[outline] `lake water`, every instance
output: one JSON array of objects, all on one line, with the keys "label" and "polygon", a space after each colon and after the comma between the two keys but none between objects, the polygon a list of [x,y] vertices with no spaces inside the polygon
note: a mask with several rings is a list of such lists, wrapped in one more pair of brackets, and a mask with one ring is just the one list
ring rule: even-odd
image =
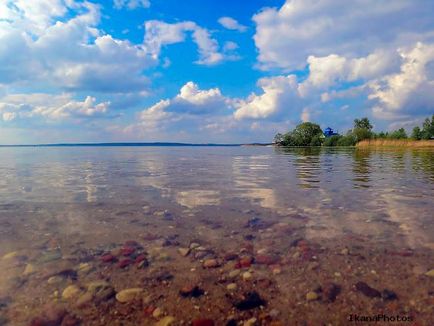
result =
[{"label": "lake water", "polygon": [[0,148],[0,325],[155,325],[170,325],[191,325],[212,325],[208,319],[217,325],[347,325],[352,315],[371,316],[379,314],[412,319],[414,325],[434,325],[434,279],[429,271],[434,268],[434,150],[283,149],[263,147],[29,147],[25,148]]}]

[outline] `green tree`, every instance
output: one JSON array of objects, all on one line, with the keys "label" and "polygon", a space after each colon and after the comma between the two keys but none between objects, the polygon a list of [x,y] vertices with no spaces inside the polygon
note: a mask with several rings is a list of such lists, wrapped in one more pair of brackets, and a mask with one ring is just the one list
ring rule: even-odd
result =
[{"label": "green tree", "polygon": [[371,131],[373,127],[370,123],[369,119],[365,117],[366,118],[359,119],[355,119],[354,122],[354,127],[352,131],[357,143],[358,142],[362,140],[372,138],[373,133]]},{"label": "green tree", "polygon": [[274,143],[279,144],[281,144],[283,140],[283,136],[284,138],[283,134],[279,133],[277,133],[274,138]]},{"label": "green tree", "polygon": [[370,131],[371,131],[373,127],[370,123],[369,119],[366,117],[365,117],[361,119],[355,119],[354,122],[354,128],[366,129]]},{"label": "green tree", "polygon": [[422,139],[429,139],[433,137],[434,137],[434,114],[431,119],[427,118],[425,120],[422,127]]},{"label": "green tree", "polygon": [[420,128],[421,127],[416,126],[415,128],[414,126],[411,137],[412,138],[416,140],[421,140],[422,138],[422,132]]},{"label": "green tree", "polygon": [[343,136],[338,135],[335,135],[325,138],[324,142],[324,146],[337,146],[338,144],[339,139],[343,137]]},{"label": "green tree", "polygon": [[292,140],[294,146],[310,146],[315,136],[316,136],[320,137],[323,133],[323,132],[319,125],[309,122],[306,122],[299,124],[294,130],[291,135]]},{"label": "green tree", "polygon": [[345,136],[342,136],[337,142],[337,146],[354,146],[356,143],[357,142],[355,136],[351,133]]},{"label": "green tree", "polygon": [[404,128],[400,128],[399,130],[396,130],[390,133],[388,137],[388,138],[393,139],[406,139],[407,137],[407,136],[406,132]]}]

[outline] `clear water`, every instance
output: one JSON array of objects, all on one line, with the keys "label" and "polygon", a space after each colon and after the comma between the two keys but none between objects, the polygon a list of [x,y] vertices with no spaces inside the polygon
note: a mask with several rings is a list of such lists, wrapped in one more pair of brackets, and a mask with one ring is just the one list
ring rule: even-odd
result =
[{"label": "clear water", "polygon": [[[144,310],[158,307],[176,319],[176,323],[187,324],[195,318],[206,316],[223,325],[232,317],[239,323],[254,317],[258,324],[301,322],[327,322],[344,324],[351,313],[374,314],[383,311],[411,315],[422,324],[429,324],[433,311],[432,279],[423,274],[433,268],[434,232],[434,150],[286,149],[263,147],[109,147],[36,148],[0,148],[0,257],[11,254],[0,260],[0,324],[27,325],[35,316],[44,315],[47,304],[59,305],[84,325],[152,325],[163,317],[147,316]],[[142,287],[148,299],[125,305],[112,298],[102,303],[91,302],[88,306],[77,308],[77,298],[64,299],[61,292],[69,285],[77,285],[84,294],[87,283],[102,279],[108,281],[117,292],[126,288]],[[228,300],[225,275],[237,267],[223,257],[231,252],[241,257],[246,253],[256,258],[258,252],[280,257],[274,264],[254,264],[240,271],[251,271],[253,281],[236,280],[238,288]],[[132,265],[124,269],[99,261],[102,254],[118,249],[127,240],[137,241],[148,256],[149,267],[138,270]],[[305,294],[325,282],[337,283],[343,289],[334,303],[327,303],[322,299],[307,303]],[[233,300],[255,288],[268,302],[267,307],[241,311],[233,310]],[[380,290],[390,288],[398,293],[399,300],[371,299],[354,290],[354,283],[361,280]],[[199,283],[208,293],[200,298],[182,299],[178,292],[184,283]],[[210,251],[209,256],[195,258],[194,252],[183,258],[176,250],[196,241]],[[92,269],[73,278],[61,274],[57,282],[47,280],[63,269],[78,270],[81,264],[88,264]],[[297,256],[299,238],[306,242],[313,254],[303,258]],[[161,288],[155,276],[162,271],[170,271],[174,277]],[[218,258],[220,267],[209,269],[202,268],[203,260]],[[262,278],[272,282],[274,287],[259,287]],[[273,309],[280,315],[260,319]],[[248,222],[256,218],[261,221],[258,226]],[[28,264],[35,270],[30,273],[24,272]],[[183,300],[183,309],[179,308],[179,300]]]}]

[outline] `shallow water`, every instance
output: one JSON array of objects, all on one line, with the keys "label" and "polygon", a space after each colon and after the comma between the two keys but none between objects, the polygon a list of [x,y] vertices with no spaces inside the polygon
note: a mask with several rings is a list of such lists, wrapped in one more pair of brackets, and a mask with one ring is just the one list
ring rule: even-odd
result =
[{"label": "shallow water", "polygon": [[[0,325],[41,325],[57,312],[59,321],[89,325],[153,325],[167,315],[175,318],[174,325],[188,325],[197,318],[213,319],[216,325],[224,325],[229,321],[242,324],[253,317],[257,325],[327,324],[346,325],[352,313],[367,316],[380,314],[410,318],[419,325],[430,325],[433,320],[434,288],[433,278],[424,274],[434,268],[434,150],[280,149],[265,147],[104,147],[36,148],[0,148],[0,258],[0,290]],[[102,299],[93,293],[89,296],[89,283],[103,279],[114,294]],[[243,310],[237,304],[255,290],[264,301],[260,307]],[[127,303],[120,303],[113,295],[126,288],[141,288],[140,295]],[[206,293],[197,297],[184,297],[178,292],[187,285],[196,285]],[[359,281],[381,292],[386,289],[396,294],[396,299],[362,290]],[[177,251],[197,242],[201,248],[190,250],[185,257]],[[333,299],[326,288],[339,287],[339,293]],[[72,286],[76,291],[71,296],[65,295],[64,289]],[[215,266],[204,268],[203,263],[214,259]],[[135,263],[137,256],[146,258],[146,264]],[[306,298],[307,292],[314,292],[318,298]],[[82,305],[81,298],[87,294],[90,299]],[[103,261],[108,254],[113,255],[113,261]],[[161,315],[152,315],[155,308],[162,310]]]}]

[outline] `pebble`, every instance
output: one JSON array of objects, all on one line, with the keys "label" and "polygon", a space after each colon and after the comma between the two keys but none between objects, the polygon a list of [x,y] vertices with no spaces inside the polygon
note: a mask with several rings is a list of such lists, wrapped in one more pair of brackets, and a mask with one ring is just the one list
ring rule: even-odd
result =
[{"label": "pebble", "polygon": [[253,262],[253,258],[249,256],[244,256],[246,257],[242,257],[239,261],[239,266],[242,268],[249,268]]},{"label": "pebble", "polygon": [[240,301],[234,303],[234,306],[239,310],[243,311],[253,309],[261,306],[265,306],[266,305],[266,301],[260,297],[260,295],[255,291],[251,292],[249,292],[244,295],[244,299]]},{"label": "pebble", "polygon": [[273,309],[269,312],[269,316],[273,318],[275,318],[279,316],[280,312],[276,309]]},{"label": "pebble", "polygon": [[349,249],[348,248],[344,248],[343,250],[342,248],[341,254],[344,255],[348,255],[349,253]]},{"label": "pebble", "polygon": [[82,274],[86,274],[90,272],[91,270],[92,272],[93,266],[91,264],[87,263],[81,263],[80,265],[79,263],[78,269],[77,271]]},{"label": "pebble", "polygon": [[101,302],[106,300],[114,296],[115,292],[113,288],[108,282],[102,281],[94,281],[96,282],[92,282],[87,285],[87,290],[94,298],[96,302]]},{"label": "pebble", "polygon": [[238,277],[240,275],[241,271],[238,269],[236,269],[232,271],[228,274],[229,278],[233,278],[231,279]]},{"label": "pebble", "polygon": [[394,292],[390,290],[386,289],[384,289],[381,294],[381,296],[384,301],[388,301],[397,300],[398,298],[397,294]]},{"label": "pebble", "polygon": [[319,263],[315,261],[314,262],[310,262],[308,266],[308,270],[312,271],[317,269],[319,267]]},{"label": "pebble", "polygon": [[152,316],[155,318],[159,318],[163,313],[161,309],[159,308],[157,308],[153,310]]},{"label": "pebble", "polygon": [[252,279],[252,274],[249,272],[244,272],[242,275],[243,280],[247,281]]},{"label": "pebble", "polygon": [[115,256],[114,256],[111,254],[106,254],[102,256],[100,257],[102,258],[100,258],[102,262],[107,263],[114,262],[116,260]]},{"label": "pebble", "polygon": [[181,256],[185,257],[188,256],[189,252],[190,254],[190,249],[188,248],[178,248],[178,252]]},{"label": "pebble", "polygon": [[268,255],[257,255],[255,258],[255,262],[256,264],[271,265],[276,264],[278,263],[280,259],[278,256]]},{"label": "pebble", "polygon": [[205,268],[216,268],[220,266],[220,264],[218,260],[216,259],[208,259],[204,261],[203,266]]},{"label": "pebble", "polygon": [[129,258],[126,258],[119,261],[118,266],[120,268],[125,268],[130,265],[134,263],[134,261],[133,260]]},{"label": "pebble", "polygon": [[142,297],[143,293],[143,289],[141,288],[128,288],[130,289],[125,289],[121,291],[116,294],[116,299],[118,302],[125,303],[140,299]]},{"label": "pebble", "polygon": [[155,324],[155,326],[169,326],[174,325],[174,323],[176,319],[174,317],[170,316],[167,316],[165,317]]},{"label": "pebble", "polygon": [[194,297],[196,298],[201,296],[205,293],[203,289],[199,288],[198,286],[188,285],[186,286],[184,286],[179,292],[182,297]]},{"label": "pebble", "polygon": [[69,300],[79,295],[81,291],[76,285],[71,285],[67,287],[66,287],[62,293],[62,298],[66,300]]},{"label": "pebble", "polygon": [[87,292],[79,297],[76,302],[76,306],[79,308],[81,308],[91,302],[92,302],[93,298],[93,295],[91,293]]},{"label": "pebble", "polygon": [[62,283],[61,282],[65,279],[60,276],[53,276],[49,278],[48,277],[47,283],[51,285]]},{"label": "pebble", "polygon": [[339,285],[332,283],[326,283],[322,288],[323,293],[325,298],[330,302],[334,302],[336,299],[337,295],[341,292],[341,288]]},{"label": "pebble", "polygon": [[254,316],[253,318],[252,318],[248,320],[243,323],[243,326],[252,326],[256,324],[257,320]]},{"label": "pebble", "polygon": [[309,301],[314,301],[318,299],[318,294],[315,292],[311,291],[307,293],[306,296],[306,300]]},{"label": "pebble", "polygon": [[374,297],[381,297],[381,293],[377,290],[371,287],[367,284],[364,282],[357,282],[355,285],[356,290],[364,294],[365,296],[373,298]]},{"label": "pebble", "polygon": [[425,275],[430,277],[434,277],[434,269],[431,270],[426,273],[425,274]]},{"label": "pebble", "polygon": [[26,276],[34,273],[35,271],[35,266],[32,264],[27,264],[25,269],[24,270],[23,275]]},{"label": "pebble", "polygon": [[189,248],[193,250],[200,247],[200,244],[198,243],[192,242],[194,243],[191,243],[189,247],[191,247]]},{"label": "pebble", "polygon": [[34,326],[57,325],[61,325],[62,321],[64,318],[66,314],[66,310],[63,308],[59,306],[54,306],[49,304],[44,307],[42,312],[41,315],[35,318],[30,322],[30,326]]},{"label": "pebble", "polygon": [[231,283],[227,285],[227,290],[231,291],[235,291],[237,288],[237,284],[235,283]]},{"label": "pebble", "polygon": [[7,259],[11,259],[17,257],[19,255],[18,251],[12,251],[14,252],[10,252],[4,255],[2,259],[7,260]]},{"label": "pebble", "polygon": [[197,319],[192,321],[192,326],[214,326],[215,324],[213,320],[209,319]]}]

